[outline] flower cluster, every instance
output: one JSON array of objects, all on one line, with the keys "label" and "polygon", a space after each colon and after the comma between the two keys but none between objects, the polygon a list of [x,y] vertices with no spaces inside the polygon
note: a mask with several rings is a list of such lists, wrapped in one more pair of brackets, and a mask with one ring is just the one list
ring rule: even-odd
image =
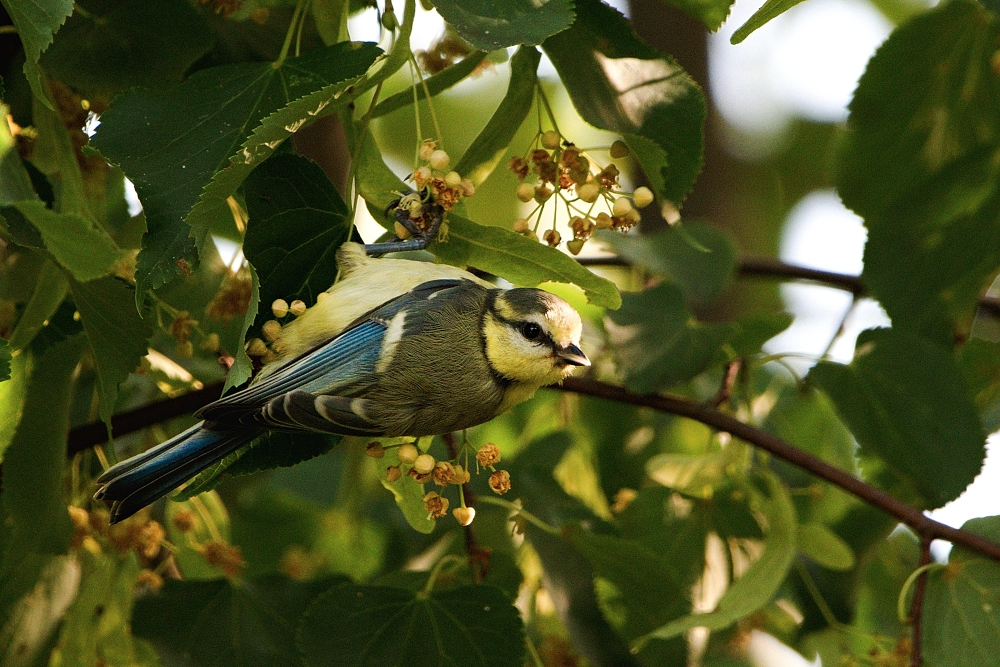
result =
[{"label": "flower cluster", "polygon": [[[491,472],[488,483],[493,492],[502,495],[511,489],[510,476],[507,471],[495,469],[501,460],[499,447],[491,442],[476,448],[466,442],[453,460],[437,460],[430,454],[422,451],[413,443],[383,446],[380,442],[371,442],[366,447],[366,455],[380,460],[385,457],[388,450],[395,449],[398,464],[386,466],[386,480],[391,483],[399,481],[404,476],[419,484],[432,483],[440,488],[436,491],[430,491],[423,496],[423,501],[429,517],[435,519],[446,516],[451,502],[442,494],[449,485],[460,486],[471,481],[469,466],[470,451],[475,453],[477,475],[485,468]],[[459,489],[460,506],[452,510],[453,517],[463,526],[471,524],[475,515],[475,508],[465,506],[464,492]]]},{"label": "flower cluster", "polygon": [[[596,229],[612,229],[625,232],[640,221],[639,209],[653,203],[653,193],[643,186],[630,193],[621,191],[619,183],[620,172],[614,162],[602,166],[584,151],[566,140],[555,130],[537,133],[531,150],[525,155],[512,158],[507,166],[521,181],[516,190],[516,196],[524,203],[534,201],[537,205],[532,213],[515,221],[513,231],[537,240],[543,210],[550,201],[560,200],[569,214],[573,238],[565,244],[572,254],[578,254]],[[542,240],[552,247],[558,247],[562,241],[561,233],[556,229],[553,215],[553,226],[543,233]],[[628,156],[628,147],[619,139],[606,149],[612,158],[619,159]]]},{"label": "flower cluster", "polygon": [[[282,324],[280,320],[284,320],[289,316],[298,317],[307,311],[307,306],[304,301],[297,299],[293,300],[290,304],[284,299],[274,299],[270,307],[275,319],[267,320],[261,327],[261,337],[255,337],[246,342],[246,353],[253,358],[258,358],[265,364],[273,360],[278,355],[271,349],[270,344],[275,342],[281,336]],[[325,291],[317,296],[317,302],[329,296]]]}]

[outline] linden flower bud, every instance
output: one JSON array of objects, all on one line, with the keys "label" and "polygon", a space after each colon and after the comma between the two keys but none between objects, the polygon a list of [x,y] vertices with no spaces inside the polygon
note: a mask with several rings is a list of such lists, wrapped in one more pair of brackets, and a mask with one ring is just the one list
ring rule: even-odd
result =
[{"label": "linden flower bud", "polygon": [[326,299],[330,297],[330,293],[323,291],[325,292],[320,292],[317,296],[316,300],[317,304],[322,302]]},{"label": "linden flower bud", "polygon": [[528,221],[524,218],[518,218],[514,223],[513,227],[513,231],[520,234],[524,234],[531,230]]},{"label": "linden flower bud", "polygon": [[653,202],[654,196],[651,190],[645,186],[641,186],[634,191],[634,205],[639,208],[644,208]]},{"label": "linden flower bud", "polygon": [[422,166],[418,168],[414,174],[414,180],[419,184],[424,183],[432,178],[432,173],[430,168],[426,166]]},{"label": "linden flower bud", "polygon": [[468,526],[473,522],[475,515],[475,508],[471,507],[457,507],[452,512],[453,515],[457,522],[463,527]]},{"label": "linden flower bud", "polygon": [[429,157],[428,161],[431,167],[439,171],[443,171],[448,165],[450,161],[449,155],[443,150],[438,149],[433,151]]},{"label": "linden flower bud", "polygon": [[616,159],[620,159],[625,157],[629,154],[629,150],[625,142],[619,139],[612,143],[609,151],[612,158]]},{"label": "linden flower bud", "polygon": [[541,141],[541,145],[548,150],[553,150],[559,147],[560,143],[560,136],[558,132],[550,130],[542,134]]},{"label": "linden flower bud", "polygon": [[271,307],[272,312],[276,318],[281,319],[287,315],[289,308],[288,302],[281,298],[273,300]]},{"label": "linden flower bud", "polygon": [[680,221],[680,213],[677,207],[671,201],[664,201],[661,211],[661,215],[666,222],[670,225],[672,225]]},{"label": "linden flower bud", "polygon": [[614,201],[612,209],[612,215],[615,217],[625,217],[633,208],[630,200],[624,197],[620,197]]},{"label": "linden flower bud", "polygon": [[486,443],[479,447],[476,454],[477,463],[483,467],[491,467],[501,462],[501,455],[499,447],[493,443]]},{"label": "linden flower bud", "polygon": [[293,316],[297,317],[301,315],[306,311],[307,307],[305,303],[301,300],[294,300],[290,305],[289,310]]},{"label": "linden flower bud", "polygon": [[610,216],[606,212],[602,212],[597,215],[596,221],[596,225],[595,225],[597,229],[611,229],[613,225],[613,222]]},{"label": "linden flower bud", "polygon": [[220,345],[219,335],[216,333],[211,333],[203,339],[200,345],[201,349],[213,353],[218,352]]},{"label": "linden flower bud", "polygon": [[461,465],[454,465],[454,478],[451,483],[459,485],[470,482],[471,476],[469,472],[464,469]]},{"label": "linden flower bud", "polygon": [[413,464],[421,453],[419,451],[415,445],[407,443],[400,446],[397,450],[397,456],[400,463],[407,464]]},{"label": "linden flower bud", "polygon": [[387,11],[382,14],[381,21],[382,25],[386,30],[393,31],[399,26],[397,17],[395,15],[392,11]]},{"label": "linden flower bud", "polygon": [[366,445],[365,454],[370,457],[375,458],[383,458],[385,454],[385,450],[380,442],[372,442]]},{"label": "linden flower bud", "polygon": [[[424,161],[428,161],[436,148],[436,142],[432,140],[425,140],[420,146],[418,154],[420,160]],[[428,171],[428,178],[429,176],[429,169]]]},{"label": "linden flower bud", "polygon": [[509,473],[505,470],[500,470],[493,473],[488,480],[489,485],[492,490],[499,495],[502,495],[509,491],[511,487]]},{"label": "linden flower bud", "polygon": [[412,236],[412,234],[409,229],[408,229],[398,221],[394,221],[394,232],[395,236],[401,240],[404,240]]},{"label": "linden flower bud", "polygon": [[193,345],[190,340],[176,343],[175,353],[178,358],[189,358],[193,356]]},{"label": "linden flower bud", "polygon": [[578,197],[583,201],[589,203],[596,201],[599,195],[599,187],[593,183],[586,183],[579,186],[576,189]]},{"label": "linden flower bud", "polygon": [[548,199],[554,191],[544,184],[540,184],[534,188],[534,198],[537,203],[542,203]]},{"label": "linden flower bud", "polygon": [[546,231],[543,237],[544,241],[551,247],[557,247],[561,241],[561,234],[557,230],[551,229]]},{"label": "linden flower bud", "polygon": [[454,466],[449,462],[445,461],[437,462],[432,472],[432,476],[436,484],[440,486],[445,486],[454,481],[455,475],[455,471]]},{"label": "linden flower bud", "polygon": [[641,215],[637,209],[633,208],[627,213],[625,217],[628,222],[633,225],[638,224],[641,220]]},{"label": "linden flower bud", "polygon": [[567,249],[574,255],[578,255],[582,249],[585,243],[585,239],[574,239],[567,242]]},{"label": "linden flower bud", "polygon": [[281,331],[281,324],[276,320],[269,320],[262,325],[261,332],[265,339],[272,342],[277,339]]},{"label": "linden flower bud", "polygon": [[453,188],[457,187],[461,185],[462,179],[458,172],[454,171],[450,171],[445,175],[444,180],[447,185]]},{"label": "linden flower bud", "polygon": [[535,195],[535,189],[530,183],[520,183],[516,190],[516,195],[519,200],[525,203],[529,202]]},{"label": "linden flower bud", "polygon": [[449,507],[449,500],[432,491],[426,494],[423,498],[424,505],[429,514],[432,518],[440,518],[446,515]]},{"label": "linden flower bud", "polygon": [[399,480],[402,476],[402,472],[399,466],[388,466],[386,470],[386,477],[387,481],[391,483]]},{"label": "linden flower bud", "polygon": [[419,474],[427,474],[431,473],[435,466],[436,462],[432,455],[425,453],[419,455],[413,463],[413,469]]},{"label": "linden flower bud", "polygon": [[463,192],[464,196],[469,197],[473,196],[476,190],[474,184],[471,180],[466,178],[461,180],[460,186]]},{"label": "linden flower bud", "polygon": [[137,577],[135,584],[136,588],[145,587],[157,593],[163,586],[163,580],[161,576],[152,570],[148,569],[143,569]]}]

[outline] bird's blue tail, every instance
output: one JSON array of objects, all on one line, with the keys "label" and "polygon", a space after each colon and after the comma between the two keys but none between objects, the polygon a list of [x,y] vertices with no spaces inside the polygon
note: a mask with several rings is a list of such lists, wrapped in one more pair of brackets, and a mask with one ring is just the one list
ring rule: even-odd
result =
[{"label": "bird's blue tail", "polygon": [[94,496],[111,504],[111,523],[122,521],[173,490],[211,465],[248,443],[261,432],[254,429],[225,427],[209,422],[202,422],[197,425],[139,455],[116,464],[103,473],[97,480],[100,487]]}]

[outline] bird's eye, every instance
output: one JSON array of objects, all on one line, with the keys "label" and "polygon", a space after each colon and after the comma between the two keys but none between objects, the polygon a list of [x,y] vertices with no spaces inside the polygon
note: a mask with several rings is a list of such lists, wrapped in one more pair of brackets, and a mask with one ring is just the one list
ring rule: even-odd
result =
[{"label": "bird's eye", "polygon": [[542,329],[537,323],[531,322],[527,322],[521,325],[521,332],[524,337],[529,340],[534,340],[539,338],[542,333]]}]

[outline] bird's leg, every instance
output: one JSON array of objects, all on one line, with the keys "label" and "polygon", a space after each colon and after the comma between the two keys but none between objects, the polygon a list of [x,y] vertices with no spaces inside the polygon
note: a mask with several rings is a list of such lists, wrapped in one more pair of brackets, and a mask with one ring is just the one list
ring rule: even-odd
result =
[{"label": "bird's leg", "polygon": [[444,210],[439,204],[430,201],[422,202],[415,192],[391,203],[385,213],[391,212],[397,221],[413,236],[405,241],[396,236],[385,242],[365,245],[366,253],[371,256],[379,256],[385,253],[425,249],[437,235],[443,220]]}]

